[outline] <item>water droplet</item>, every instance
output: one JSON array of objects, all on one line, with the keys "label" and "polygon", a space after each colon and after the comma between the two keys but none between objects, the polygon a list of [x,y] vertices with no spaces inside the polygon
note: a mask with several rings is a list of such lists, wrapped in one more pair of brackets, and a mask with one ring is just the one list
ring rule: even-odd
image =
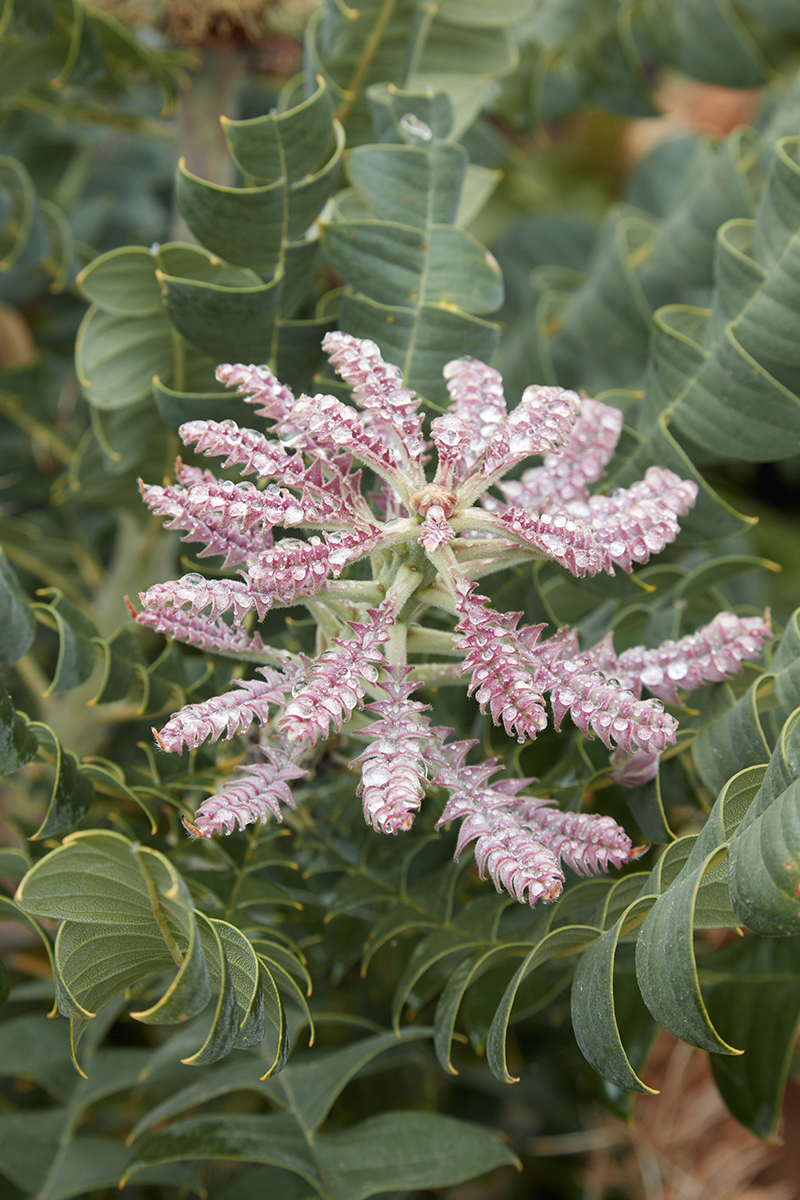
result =
[{"label": "water droplet", "polygon": [[433,133],[429,126],[412,113],[406,113],[401,118],[399,123],[401,130],[415,138],[425,141],[431,141],[433,137]]}]

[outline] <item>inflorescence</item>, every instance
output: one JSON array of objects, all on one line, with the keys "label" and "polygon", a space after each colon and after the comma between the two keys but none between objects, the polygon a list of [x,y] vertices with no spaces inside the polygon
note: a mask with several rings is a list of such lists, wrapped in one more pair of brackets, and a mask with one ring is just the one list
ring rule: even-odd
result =
[{"label": "inflorescence", "polygon": [[[358,408],[329,395],[295,397],[265,366],[220,365],[217,378],[239,391],[272,424],[270,437],[228,421],[189,421],[179,430],[184,443],[256,480],[229,481],[177,460],[175,485],[142,487],[146,505],[229,568],[237,568],[239,579],[188,575],[143,592],[139,623],[204,650],[258,665],[255,675],[213,699],[181,708],[155,736],[163,749],[177,752],[261,726],[252,761],[229,787],[203,802],[188,830],[202,838],[281,816],[280,804],[294,807],[291,784],[305,775],[309,751],[318,740],[343,729],[368,743],[357,759],[365,820],[382,833],[409,829],[429,784],[449,795],[438,825],[461,819],[456,856],[472,841],[479,870],[519,900],[554,899],[563,887],[562,861],[580,873],[621,866],[635,854],[626,832],[609,817],[562,811],[524,791],[530,780],[496,776],[498,760],[466,765],[472,742],[449,742],[452,730],[430,726],[425,703],[411,697],[420,686],[466,680],[468,692],[504,731],[524,743],[546,727],[548,698],[557,729],[567,714],[583,733],[599,737],[612,752],[612,778],[631,787],[655,778],[661,753],[676,740],[677,721],[661,703],[679,703],[678,691],[726,679],[759,653],[771,632],[765,619],[720,613],[709,625],[680,640],[615,653],[610,637],[584,651],[569,628],[543,639],[544,625],[520,626],[521,613],[498,613],[477,589],[480,578],[520,563],[551,560],[579,576],[632,570],[674,540],[698,488],[663,467],[650,467],[642,480],[611,494],[589,494],[615,452],[623,418],[618,410],[556,386],[529,386],[515,409],[507,413],[500,373],[473,359],[458,359],[445,367],[451,409],[431,422],[432,444],[425,438],[419,401],[373,343],[337,331],[322,343]],[[273,650],[250,627],[272,608],[304,604],[319,625],[316,657]],[[454,617],[452,632],[422,624],[430,608]],[[536,454],[544,460],[514,481],[501,482],[511,469]],[[372,580],[340,578],[350,564],[367,559]],[[377,491],[364,495],[360,471],[366,467],[377,481]],[[431,481],[425,470],[434,447],[438,463]],[[274,540],[275,527],[304,533]],[[410,655],[434,660],[409,664]]]}]

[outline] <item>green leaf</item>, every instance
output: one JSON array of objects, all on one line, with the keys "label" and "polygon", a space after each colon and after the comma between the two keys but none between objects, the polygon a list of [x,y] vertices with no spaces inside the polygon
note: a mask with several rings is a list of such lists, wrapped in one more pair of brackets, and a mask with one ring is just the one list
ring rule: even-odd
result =
[{"label": "green leaf", "polygon": [[11,987],[11,978],[10,973],[3,960],[0,958],[0,1013],[7,1002]]},{"label": "green leaf", "polygon": [[235,1045],[239,1034],[239,1014],[236,994],[233,984],[227,956],[217,927],[201,914],[197,914],[200,940],[211,978],[218,989],[218,997],[211,1026],[203,1045],[192,1055],[181,1060],[185,1065],[204,1066],[213,1063],[226,1056]]},{"label": "green leaf", "polygon": [[34,639],[36,626],[34,614],[19,581],[4,552],[0,548],[0,613],[2,617],[0,624],[0,670],[4,670],[14,665],[29,649]]},{"label": "green leaf", "polygon": [[0,683],[0,774],[7,775],[14,773],[34,757],[38,748],[38,741],[24,716],[15,712],[11,699],[4,687]]},{"label": "green leaf", "polygon": [[221,421],[234,418],[240,424],[252,426],[257,423],[251,409],[244,411],[244,405],[239,397],[228,392],[211,391],[205,392],[177,391],[168,386],[156,375],[152,382],[152,390],[158,412],[168,428],[174,433],[188,420],[204,420]]},{"label": "green leaf", "polygon": [[[13,158],[0,155],[0,185],[11,202],[12,214],[0,231],[0,271],[6,271],[16,263],[24,253],[33,227],[36,208],[36,195],[33,183],[25,166]],[[7,84],[9,69],[8,52],[0,60],[0,69],[4,68],[3,85]],[[16,47],[17,61],[26,55],[26,47]]]},{"label": "green leaf", "polygon": [[265,1079],[262,1074],[263,1060],[245,1059],[219,1066],[199,1080],[180,1090],[147,1111],[132,1131],[131,1141],[161,1122],[215,1098],[242,1090],[250,1091],[267,1098],[293,1114],[303,1128],[314,1131],[323,1123],[336,1100],[349,1082],[362,1068],[384,1053],[410,1041],[426,1039],[433,1033],[430,1027],[417,1026],[361,1039],[352,1045],[330,1051],[319,1051],[302,1059],[294,1059],[277,1077]]},{"label": "green leaf", "polygon": [[27,1013],[20,1016],[5,1018],[0,1025],[0,1073],[6,1077],[21,1077],[35,1082],[57,1099],[62,1099],[74,1090],[76,1077],[71,1065],[68,1029],[64,1022],[50,1020],[42,1013]]},{"label": "green leaf", "polygon": [[348,155],[348,173],[357,193],[366,205],[384,221],[415,227],[424,231],[437,224],[453,225],[468,161],[467,153],[459,144],[436,141],[429,150],[417,146],[375,145],[356,148]]},{"label": "green leaf", "polygon": [[360,1200],[384,1192],[388,1181],[395,1190],[448,1187],[506,1165],[520,1167],[515,1154],[492,1132],[480,1126],[437,1113],[409,1112],[388,1112],[370,1118],[340,1133],[331,1134],[317,1142],[317,1148],[331,1200]]},{"label": "green leaf", "polygon": [[333,148],[332,99],[324,80],[318,78],[316,91],[301,103],[283,112],[273,112],[247,120],[231,120],[222,116],[221,122],[231,154],[242,172],[258,180],[273,180],[284,175],[292,183],[312,173],[324,158],[329,157]]},{"label": "green leaf", "polygon": [[46,747],[53,756],[54,782],[46,813],[38,830],[32,835],[31,840],[42,840],[70,829],[86,815],[94,801],[94,789],[90,779],[82,770],[76,755],[71,751],[65,750],[55,733],[47,726],[38,722],[30,722],[29,731],[37,740],[39,747]]},{"label": "green leaf", "polygon": [[728,869],[731,902],[740,921],[755,932],[777,937],[800,934],[800,780],[796,780],[758,816],[737,832],[731,842]]},{"label": "green leaf", "polygon": [[124,699],[128,696],[137,680],[146,686],[148,677],[146,665],[137,634],[128,626],[122,626],[108,639],[99,639],[97,643],[104,657],[104,667],[102,679],[95,696],[89,703],[93,705],[110,703]]},{"label": "green leaf", "polygon": [[280,276],[266,284],[255,281],[249,286],[230,287],[171,276],[159,271],[158,277],[165,295],[167,309],[171,322],[183,337],[194,346],[214,358],[248,362],[259,362],[269,357],[273,330],[281,299]]},{"label": "green leaf", "polygon": [[[231,188],[209,183],[188,172],[182,160],[176,176],[176,201],[188,226],[203,245],[228,262],[271,274],[275,273],[281,261],[283,242],[301,237],[319,212],[336,184],[344,142],[341,128],[336,126],[336,149],[319,172],[291,184],[283,174],[278,180],[262,186]],[[262,126],[260,133],[264,136],[267,130]]]},{"label": "green leaf", "polygon": [[625,797],[633,816],[646,838],[657,844],[669,843],[675,836],[670,829],[664,807],[661,791],[660,771],[655,779],[642,786],[626,791]]},{"label": "green leaf", "polygon": [[59,638],[59,651],[53,678],[46,692],[45,697],[62,693],[78,686],[89,678],[96,664],[98,632],[94,622],[74,604],[67,600],[59,588],[45,588],[36,594],[52,597],[47,604],[39,603],[33,605],[35,612],[44,616],[45,620],[53,622]]},{"label": "green leaf", "polygon": [[758,793],[766,768],[759,766],[740,771],[723,788],[702,831],[678,874],[670,880],[660,871],[658,883],[664,890],[644,921],[636,944],[636,971],[643,999],[654,1018],[677,1037],[703,1049],[726,1054],[740,1053],[720,1037],[710,1020],[701,994],[693,943],[694,929],[733,926],[737,922],[728,900],[726,851],[729,840]]},{"label": "green leaf", "polygon": [[343,277],[347,286],[340,303],[339,324],[357,336],[375,339],[388,359],[402,368],[406,383],[436,404],[447,396],[441,374],[445,362],[461,351],[489,361],[497,343],[497,328],[471,315],[495,309],[503,299],[500,267],[480,243],[455,225],[467,162],[466,152],[457,144],[434,139],[426,145],[379,144],[359,147],[349,153],[348,169],[357,196],[372,215],[371,219],[333,221],[322,226],[322,246],[335,270]]},{"label": "green leaf", "polygon": [[144,1168],[155,1164],[214,1159],[263,1163],[280,1167],[299,1175],[324,1195],[323,1182],[316,1162],[303,1131],[293,1116],[285,1114],[255,1115],[239,1113],[197,1117],[175,1124],[151,1138],[132,1157],[128,1164],[125,1179]]},{"label": "green leaf", "polygon": [[92,304],[81,323],[76,340],[76,369],[79,380],[89,403],[102,410],[123,409],[150,398],[153,375],[171,380],[173,364],[173,333],[166,313],[134,318],[107,313]]},{"label": "green leaf", "polygon": [[[0,920],[14,920],[30,929],[41,941],[51,966],[54,965],[51,943],[47,935],[37,921],[28,915],[9,897],[0,894]],[[55,1015],[56,1010],[55,1006],[50,1016]]]},{"label": "green leaf", "polygon": [[[787,457],[800,445],[800,400],[793,390],[792,373],[800,361],[790,329],[797,308],[800,271],[795,235],[800,222],[800,167],[797,160],[798,138],[784,138],[779,142],[755,221],[738,221],[720,229],[717,283],[713,309],[706,323],[687,328],[681,308],[673,306],[660,310],[660,322],[665,338],[682,336],[686,349],[682,369],[675,374],[670,391],[674,423],[685,436],[718,454],[751,461]],[[654,343],[654,372],[666,348],[664,338]]]},{"label": "green leaf", "polygon": [[716,691],[712,713],[722,710],[722,714],[700,731],[693,743],[693,756],[703,782],[714,792],[718,792],[732,775],[748,766],[767,762],[770,757],[770,749],[762,728],[758,712],[759,693],[771,682],[771,676],[761,676],[738,702],[731,704],[732,697],[727,685],[720,685]]},{"label": "green leaf", "polygon": [[[69,835],[61,846],[37,862],[21,883],[16,898],[23,911],[62,919],[56,947],[57,981],[60,1009],[68,1015],[88,1017],[146,974],[178,965],[178,970],[162,997],[148,1008],[132,1014],[136,1019],[155,1024],[183,1020],[206,1007],[212,990],[187,889],[167,860],[157,853],[110,832],[86,831]],[[82,879],[81,890],[74,889],[75,874]]]},{"label": "green leaf", "polygon": [[474,942],[465,934],[446,929],[437,929],[422,939],[415,945],[404,971],[396,986],[392,1002],[392,1019],[395,1029],[399,1029],[399,1023],[404,1005],[408,1003],[413,989],[431,967],[454,954],[464,955],[474,946]]},{"label": "green leaf", "polygon": [[297,1173],[330,1200],[360,1200],[386,1190],[387,1179],[403,1188],[448,1186],[505,1164],[516,1165],[516,1157],[488,1130],[436,1113],[385,1113],[361,1122],[346,1132],[318,1137],[310,1145],[293,1116],[284,1113],[262,1116],[224,1114],[178,1123],[150,1139],[128,1165],[129,1175],[150,1164],[189,1159],[224,1159],[271,1164]]},{"label": "green leaf", "polygon": [[68,1111],[62,1107],[0,1114],[0,1173],[24,1193],[32,1194],[37,1192],[46,1179],[50,1163],[57,1150]]},{"label": "green leaf", "polygon": [[622,1042],[614,1003],[614,966],[619,939],[641,923],[654,902],[653,896],[644,895],[628,905],[613,927],[604,933],[585,952],[577,966],[572,989],[572,1022],[577,1042],[584,1056],[600,1075],[622,1089],[650,1094],[654,1091],[643,1083],[633,1068]]},{"label": "green leaf", "polygon": [[743,526],[755,524],[753,518],[742,515],[713,490],[694,465],[671,431],[669,413],[662,413],[657,423],[648,430],[647,434],[629,456],[619,455],[612,465],[606,485],[610,488],[628,486],[643,476],[648,467],[655,465],[665,466],[683,478],[694,481],[698,486],[698,497],[690,513],[681,518],[681,531],[679,536],[683,544],[702,543],[742,531]]},{"label": "green leaf", "polygon": [[743,1047],[742,1057],[710,1056],[715,1080],[725,1102],[735,1117],[758,1137],[766,1139],[774,1137],[780,1118],[784,1091],[800,1022],[800,976],[797,940],[750,936],[703,961],[702,975],[714,984],[708,1004],[709,1016],[727,1039]]},{"label": "green leaf", "polygon": [[308,79],[323,76],[339,104],[337,115],[346,125],[349,146],[357,146],[374,138],[370,101],[373,85],[390,85],[404,92],[422,92],[426,87],[451,93],[456,125],[449,135],[457,138],[475,119],[495,77],[513,66],[517,53],[508,27],[518,18],[522,5],[505,3],[490,8],[482,4],[480,16],[469,16],[465,5],[442,4],[422,18],[410,19],[408,10],[378,0],[365,0],[357,9],[329,3],[312,15],[306,26],[305,47]]},{"label": "green leaf", "polygon": [[383,304],[411,303],[450,304],[471,313],[483,313],[497,308],[503,299],[501,270],[494,259],[476,239],[452,225],[433,226],[427,231],[404,225],[375,220],[324,225],[323,248],[333,268],[366,296]]},{"label": "green leaf", "polygon": [[93,259],[78,275],[77,282],[90,303],[113,315],[144,317],[162,312],[161,290],[156,274],[156,260],[153,254],[143,247],[129,246],[114,249]]},{"label": "green leaf", "polygon": [[507,1083],[518,1082],[508,1071],[506,1050],[507,1034],[513,1008],[520,988],[524,981],[537,967],[553,958],[575,955],[587,949],[600,935],[600,931],[589,926],[579,925],[569,925],[550,932],[540,939],[527,955],[508,985],[492,1022],[486,1045],[487,1063],[495,1077]]},{"label": "green leaf", "polygon": [[723,0],[682,0],[678,3],[659,8],[654,31],[676,67],[690,76],[719,86],[757,87],[766,80],[769,68],[733,5]]},{"label": "green leaf", "polygon": [[636,955],[637,977],[644,1001],[654,1018],[677,1037],[702,1049],[728,1054],[742,1053],[730,1045],[717,1033],[710,1020],[700,991],[693,947],[693,934],[698,893],[707,875],[719,867],[725,870],[725,851],[714,848],[692,872],[687,872],[660,897],[646,919],[637,942]]}]

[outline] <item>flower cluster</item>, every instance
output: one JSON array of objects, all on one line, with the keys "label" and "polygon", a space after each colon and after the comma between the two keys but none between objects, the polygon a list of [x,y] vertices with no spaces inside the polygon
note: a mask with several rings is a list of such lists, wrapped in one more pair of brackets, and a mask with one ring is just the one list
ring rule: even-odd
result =
[{"label": "flower cluster", "polygon": [[[496,760],[467,765],[471,742],[450,742],[451,730],[432,727],[415,690],[427,684],[464,683],[483,711],[522,743],[547,726],[549,703],[557,729],[566,715],[587,735],[599,737],[612,752],[612,777],[629,786],[654,778],[662,751],[676,740],[677,721],[663,706],[680,702],[678,691],[727,678],[758,653],[771,632],[766,621],[723,613],[702,630],[654,649],[635,647],[617,655],[609,638],[586,650],[568,628],[543,638],[544,626],[520,626],[521,614],[497,612],[477,588],[480,578],[516,564],[550,559],[577,576],[630,571],[673,541],[698,489],[663,467],[651,467],[642,480],[611,494],[589,493],[613,455],[621,429],[620,411],[558,387],[530,387],[508,413],[499,372],[470,358],[453,361],[444,369],[452,406],[431,423],[432,444],[425,438],[420,403],[372,342],[333,332],[323,342],[337,373],[351,389],[352,406],[329,394],[296,398],[265,366],[222,365],[217,377],[243,394],[269,426],[266,434],[228,422],[190,421],[180,431],[185,445],[255,478],[232,482],[178,460],[175,484],[141,488],[147,506],[223,562],[218,579],[191,574],[143,592],[139,622],[192,645],[259,666],[254,679],[240,680],[228,693],[182,709],[156,735],[162,748],[177,752],[260,726],[250,765],[239,767],[240,778],[202,804],[188,829],[203,838],[272,817],[281,818],[280,802],[292,806],[291,782],[303,778],[314,743],[335,730],[364,740],[359,788],[366,821],[384,834],[409,829],[428,786],[443,789],[448,797],[439,825],[461,819],[456,855],[472,841],[479,870],[519,900],[553,899],[564,885],[563,862],[580,873],[624,865],[635,853],[625,832],[610,817],[563,812],[525,791],[527,780],[501,778]],[[314,658],[271,650],[251,626],[272,608],[305,604],[319,627]],[[452,631],[423,624],[427,610],[439,609],[452,618]],[[535,454],[543,460],[513,481],[501,482],[511,469]],[[358,560],[369,560],[372,579],[341,577]],[[364,467],[378,483],[367,496],[360,485]],[[436,473],[425,471],[435,450]],[[303,534],[276,537],[276,528]],[[364,710],[378,717],[365,725]]]}]

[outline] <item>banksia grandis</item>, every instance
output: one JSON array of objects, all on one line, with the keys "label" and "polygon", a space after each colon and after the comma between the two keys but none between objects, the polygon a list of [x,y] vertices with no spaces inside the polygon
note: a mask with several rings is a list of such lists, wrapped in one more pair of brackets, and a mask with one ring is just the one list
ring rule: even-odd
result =
[{"label": "banksia grandis", "polygon": [[[452,404],[431,422],[431,442],[424,438],[422,404],[373,342],[331,332],[323,342],[333,365],[351,389],[352,405],[326,394],[295,397],[265,366],[222,365],[217,377],[243,394],[269,428],[262,433],[229,422],[189,421],[180,431],[184,444],[241,472],[237,483],[178,461],[175,484],[143,487],[144,501],[189,540],[203,543],[198,556],[222,559],[221,578],[191,574],[142,592],[139,622],[178,640],[258,666],[253,678],[238,680],[226,694],[179,711],[156,735],[165,750],[193,749],[204,741],[245,734],[253,721],[260,728],[240,777],[203,803],[189,831],[205,837],[280,815],[280,803],[294,804],[290,786],[312,765],[315,744],[334,733],[368,742],[352,764],[361,769],[360,793],[366,821],[385,834],[408,830],[429,786],[450,796],[438,824],[461,819],[457,853],[474,841],[478,868],[519,900],[553,899],[564,884],[563,862],[579,873],[622,866],[635,853],[625,832],[610,817],[560,812],[550,801],[525,793],[526,780],[493,778],[498,762],[466,765],[470,742],[447,742],[451,731],[431,728],[416,688],[460,680],[493,722],[521,741],[532,739],[548,724],[548,704],[557,728],[567,714],[578,729],[610,748],[613,778],[635,786],[655,777],[661,753],[676,740],[677,719],[663,705],[680,703],[680,692],[729,677],[760,652],[771,631],[765,619],[722,613],[703,629],[653,649],[637,646],[617,654],[609,637],[584,650],[568,628],[546,637],[544,625],[520,625],[520,614],[499,613],[477,589],[477,579],[520,563],[555,562],[577,577],[632,570],[674,540],[698,488],[664,467],[651,466],[643,479],[611,494],[596,490],[622,431],[620,411],[556,386],[530,387],[509,413],[498,371],[468,357],[447,364],[444,373]],[[271,609],[307,604],[318,630],[315,657],[271,651],[257,625]],[[517,480],[502,482],[509,471],[534,454],[542,457]],[[452,630],[423,622],[428,609],[447,614]],[[362,490],[361,469],[370,471],[372,491]],[[347,569],[361,560],[371,568],[352,574]]]}]

